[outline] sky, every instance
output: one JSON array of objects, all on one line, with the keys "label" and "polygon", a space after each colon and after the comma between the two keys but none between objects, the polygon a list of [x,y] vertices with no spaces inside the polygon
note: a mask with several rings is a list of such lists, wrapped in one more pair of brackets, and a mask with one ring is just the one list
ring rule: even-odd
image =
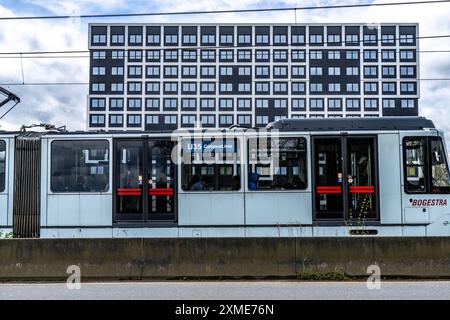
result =
[{"label": "sky", "polygon": [[[419,37],[450,34],[450,2],[439,4],[420,4],[408,6],[371,7],[346,9],[270,12],[197,15],[187,15],[94,19],[34,20],[0,20],[0,52],[88,50],[87,24],[91,22],[147,23],[164,22],[195,22],[260,23],[266,21],[272,23],[363,23],[371,24],[408,22],[419,23]],[[0,17],[17,16],[98,14],[157,12],[171,12],[203,10],[221,10],[309,6],[366,3],[385,3],[390,1],[350,0],[329,1],[323,0],[284,1],[254,0],[200,0],[192,1],[170,0],[25,0],[0,0]],[[3,86],[21,97],[21,103],[0,122],[0,130],[16,130],[23,124],[50,123],[58,126],[66,125],[69,130],[84,130],[86,126],[87,85],[67,86]],[[26,58],[4,58],[0,53],[0,84],[30,82],[89,82],[89,60],[86,52],[71,58],[34,59]],[[445,131],[448,142],[450,139],[450,81],[420,81],[419,114],[432,119],[437,127]],[[420,78],[450,78],[450,53],[420,52]],[[419,39],[419,50],[450,50],[450,38]],[[397,2],[405,0],[393,0]]]}]

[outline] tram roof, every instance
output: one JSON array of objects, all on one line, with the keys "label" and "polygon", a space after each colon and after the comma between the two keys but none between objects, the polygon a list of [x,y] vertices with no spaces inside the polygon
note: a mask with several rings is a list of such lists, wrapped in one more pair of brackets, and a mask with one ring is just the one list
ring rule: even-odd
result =
[{"label": "tram roof", "polygon": [[426,128],[435,128],[433,121],[425,118],[426,117],[407,117],[393,116],[391,117],[339,118],[315,118],[293,119],[282,119],[269,123],[266,128],[269,129],[277,129],[281,131],[322,131],[351,130],[422,130]]}]

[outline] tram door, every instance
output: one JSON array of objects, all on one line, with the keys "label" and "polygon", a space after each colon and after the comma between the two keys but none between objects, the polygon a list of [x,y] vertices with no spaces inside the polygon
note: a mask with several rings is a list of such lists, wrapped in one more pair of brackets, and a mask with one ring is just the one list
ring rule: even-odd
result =
[{"label": "tram door", "polygon": [[155,140],[151,139],[135,139],[131,140],[119,139],[115,141],[114,161],[115,169],[114,179],[115,191],[113,211],[115,222],[175,222],[176,218],[176,168],[171,159],[171,153],[175,142],[162,139]]},{"label": "tram door", "polygon": [[313,137],[313,184],[314,217],[316,221],[354,221],[362,223],[368,220],[375,220],[379,218],[378,211],[378,191],[376,146],[374,137]]}]

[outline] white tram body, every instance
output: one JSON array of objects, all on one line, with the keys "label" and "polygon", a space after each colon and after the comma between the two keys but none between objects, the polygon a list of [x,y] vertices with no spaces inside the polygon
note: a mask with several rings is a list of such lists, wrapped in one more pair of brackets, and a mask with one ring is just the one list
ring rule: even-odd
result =
[{"label": "white tram body", "polygon": [[[28,170],[29,161],[17,161],[19,149],[16,145],[21,133],[0,133],[0,224],[3,231],[12,231],[20,237],[25,229],[14,226],[23,222],[32,210],[38,217],[36,231],[32,236],[64,238],[77,237],[232,237],[393,236],[450,236],[450,177],[443,133],[436,129],[431,121],[420,117],[309,119],[285,119],[269,124],[267,131],[236,128],[219,131],[183,131],[171,133],[124,132],[50,132],[40,135],[39,162],[38,178],[22,183],[19,170]],[[34,192],[39,196],[28,201]],[[32,203],[21,208],[21,202]],[[20,191],[34,183],[35,187]]]}]

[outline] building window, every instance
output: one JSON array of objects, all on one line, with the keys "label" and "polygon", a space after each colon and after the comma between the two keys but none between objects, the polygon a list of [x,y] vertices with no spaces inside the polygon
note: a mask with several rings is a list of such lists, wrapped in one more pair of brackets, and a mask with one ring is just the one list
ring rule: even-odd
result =
[{"label": "building window", "polygon": [[213,82],[202,82],[201,85],[201,93],[206,94],[214,94],[215,92],[215,83]]},{"label": "building window", "polygon": [[252,51],[250,50],[238,50],[238,61],[252,61],[252,55],[251,57]]},{"label": "building window", "polygon": [[215,44],[215,35],[213,34],[203,34],[201,40],[202,38],[202,44]]},{"label": "building window", "polygon": [[238,75],[241,76],[250,76],[251,74],[251,67],[239,67],[238,70]]},{"label": "building window", "polygon": [[130,127],[139,127],[141,124],[141,115],[128,115],[127,118],[127,125]]},{"label": "building window", "polygon": [[275,34],[273,37],[273,44],[276,45],[283,45],[287,44],[287,35],[285,34]]},{"label": "building window", "polygon": [[131,60],[141,61],[142,59],[142,51],[140,50],[132,50],[128,51],[128,59]]},{"label": "building window", "polygon": [[262,44],[264,45],[269,44],[269,35],[265,34],[257,34],[256,37],[256,44]]},{"label": "building window", "polygon": [[105,67],[93,67],[92,70],[92,75],[96,76],[101,75],[105,75],[106,71]]},{"label": "building window", "polygon": [[378,67],[376,66],[365,66],[364,69],[364,77],[369,78],[373,78],[378,76]]},{"label": "building window", "polygon": [[346,67],[346,75],[349,76],[358,76],[359,74],[359,67]]},{"label": "building window", "polygon": [[238,109],[250,109],[251,107],[251,99],[237,99],[238,103]]},{"label": "building window", "polygon": [[285,50],[274,50],[273,53],[273,61],[287,61],[287,51]]},{"label": "building window", "polygon": [[319,34],[311,34],[310,37],[310,44],[322,44],[323,42],[323,35]]},{"label": "building window", "polygon": [[183,61],[194,61],[194,63],[197,59],[197,52],[194,50],[184,50],[183,49],[182,54]]},{"label": "building window", "polygon": [[167,34],[169,35],[165,35],[165,44],[169,44],[169,45],[171,44],[176,45],[178,42],[178,36],[174,34]]},{"label": "building window", "polygon": [[292,61],[294,62],[298,62],[305,61],[305,51],[303,50],[292,50]]},{"label": "building window", "polygon": [[226,35],[222,34],[221,36],[220,34],[220,43],[223,44],[233,44],[233,40],[234,36],[232,34],[228,34]]},{"label": "building window", "polygon": [[377,51],[375,50],[364,50],[364,61],[376,62],[378,59]]},{"label": "building window", "polygon": [[247,35],[249,34],[245,35],[238,35],[238,43],[241,44],[251,44],[251,35]]},{"label": "building window", "polygon": [[383,94],[395,94],[396,92],[396,83],[394,82],[383,82],[382,84],[382,88]]},{"label": "building window", "polygon": [[388,78],[395,77],[396,75],[396,67],[394,66],[382,66],[382,75],[384,78]]},{"label": "building window", "polygon": [[160,106],[160,100],[155,98],[150,98],[146,99],[146,109],[155,109],[159,110]]},{"label": "building window", "polygon": [[92,86],[91,87],[93,92],[104,92],[105,90],[105,83],[92,83]]},{"label": "building window", "polygon": [[90,107],[93,109],[105,109],[106,101],[106,99],[104,98],[91,98],[90,101]]},{"label": "building window", "polygon": [[238,90],[239,92],[250,93],[251,91],[251,83],[239,83],[238,86]]},{"label": "building window", "polygon": [[294,78],[301,78],[305,77],[305,67],[301,66],[292,66],[291,72],[291,76]]},{"label": "building window", "polygon": [[328,46],[329,45],[335,45],[340,43],[341,41],[341,35],[337,34],[328,34],[327,39]]},{"label": "building window", "polygon": [[415,72],[416,68],[415,66],[400,66],[400,76],[403,77],[415,77],[416,71]]},{"label": "building window", "polygon": [[147,43],[151,45],[159,45],[160,43],[160,35],[158,34],[153,34],[155,35],[150,34],[148,35],[147,36]]},{"label": "building window", "polygon": [[165,49],[164,54],[165,61],[174,61],[172,62],[178,61],[178,51],[176,50],[166,50]]},{"label": "building window", "polygon": [[195,45],[197,43],[197,39],[196,35],[192,34],[188,35],[184,34],[186,35],[183,35],[183,44],[191,44]]},{"label": "building window", "polygon": [[165,66],[164,69],[164,77],[173,78],[174,78],[178,77],[178,67],[176,66]]},{"label": "building window", "polygon": [[268,61],[269,59],[269,51],[267,50],[256,50],[255,54],[256,58],[256,62],[261,61]]},{"label": "building window", "polygon": [[305,109],[306,105],[306,103],[305,99],[292,99],[291,105],[292,109]]},{"label": "building window", "polygon": [[223,76],[232,76],[233,74],[233,68],[231,67],[220,67],[220,75]]},{"label": "building window", "polygon": [[200,121],[202,125],[214,125],[215,123],[215,116],[213,115],[201,115],[200,117]]},{"label": "building window", "polygon": [[232,92],[233,90],[233,84],[231,83],[220,83],[220,91],[221,93]]},{"label": "building window", "polygon": [[311,67],[310,70],[310,76],[322,76],[322,67]]},{"label": "building window", "polygon": [[113,34],[111,38],[111,44],[123,44],[124,42],[124,35],[118,34]]},{"label": "building window", "polygon": [[255,72],[256,76],[254,77],[259,78],[264,78],[269,77],[269,67],[265,66],[259,66],[255,67]]},{"label": "building window", "polygon": [[167,109],[176,109],[178,105],[178,99],[174,98],[165,98],[164,101],[164,108]]},{"label": "building window", "polygon": [[282,78],[286,78],[287,76],[287,67],[285,66],[279,67],[281,66],[274,66],[274,77]]},{"label": "building window", "polygon": [[292,34],[291,38],[292,44],[304,44],[305,42],[305,35],[301,34]]},{"label": "building window", "polygon": [[201,108],[204,109],[214,109],[215,107],[215,99],[201,99]]},{"label": "building window", "polygon": [[204,77],[215,77],[215,67],[207,66],[202,66],[201,69],[201,76]]},{"label": "building window", "polygon": [[182,85],[182,93],[187,94],[195,94],[197,90],[196,87],[196,83],[194,82],[183,82]]},{"label": "building window", "polygon": [[382,40],[381,38],[382,44],[385,44],[390,45],[395,44],[395,35],[393,34],[382,34]]},{"label": "building window", "polygon": [[349,93],[358,93],[359,91],[359,83],[347,83],[346,86],[346,91]]},{"label": "building window", "polygon": [[269,100],[267,99],[257,99],[255,100],[256,104],[256,108],[268,108],[269,102]]},{"label": "building window", "polygon": [[94,127],[104,127],[105,123],[105,115],[104,115],[92,114],[94,115],[90,115],[90,125]]},{"label": "building window", "polygon": [[119,115],[111,114],[109,117],[110,121],[110,123],[109,121],[110,126],[115,127],[122,127],[123,125],[123,115]]},{"label": "building window", "polygon": [[322,51],[310,51],[310,59],[313,60],[321,60],[322,58]]},{"label": "building window", "polygon": [[400,60],[403,61],[414,61],[415,59],[415,51],[413,50],[400,50]]},{"label": "building window", "polygon": [[378,83],[372,82],[365,82],[364,85],[364,93],[369,94],[374,94],[378,93]]},{"label": "building window", "polygon": [[364,108],[367,109],[378,109],[378,99],[364,99]]},{"label": "building window", "polygon": [[358,99],[346,99],[346,109],[349,110],[359,110],[360,108],[360,100]]},{"label": "building window", "polygon": [[140,66],[129,66],[128,71],[128,75],[131,76],[138,76],[138,77],[142,76],[142,67]]},{"label": "building window", "polygon": [[118,76],[122,76],[124,73],[124,68],[122,67],[111,67],[111,75]]},{"label": "building window", "polygon": [[142,44],[142,36],[141,34],[137,34],[135,35],[131,34],[130,36],[129,34],[129,43],[132,44]]},{"label": "building window", "polygon": [[331,60],[336,60],[340,59],[340,51],[328,51],[328,59]]},{"label": "building window", "polygon": [[273,90],[274,94],[282,94],[287,93],[287,83],[285,82],[274,82],[273,85]]},{"label": "building window", "polygon": [[151,94],[159,94],[160,92],[160,83],[158,82],[147,82],[146,85],[146,93]]},{"label": "building window", "polygon": [[311,110],[316,109],[323,109],[324,105],[324,100],[322,99],[310,99],[310,108]]},{"label": "building window", "polygon": [[165,115],[164,118],[164,124],[167,125],[176,125],[177,123],[177,116],[175,115]]},{"label": "building window", "polygon": [[395,108],[395,99],[383,99],[383,108],[386,109],[391,109]]},{"label": "building window", "polygon": [[194,125],[196,120],[196,116],[194,115],[183,115],[181,119],[182,119],[182,124],[185,125]]},{"label": "building window", "polygon": [[234,106],[233,105],[234,100],[232,99],[219,99],[219,105],[221,109],[233,109]]},{"label": "building window", "polygon": [[364,45],[376,45],[377,43],[377,35],[375,34],[365,34],[363,37],[363,41]]},{"label": "building window", "polygon": [[306,87],[304,82],[292,82],[292,94],[305,94],[306,90]]},{"label": "building window", "polygon": [[233,124],[233,115],[220,115],[219,118],[219,124],[221,125],[225,125],[229,126]]},{"label": "building window", "polygon": [[139,82],[129,82],[128,85],[128,92],[131,93],[137,93],[142,91],[142,84]]},{"label": "building window", "polygon": [[135,109],[140,110],[141,108],[141,99],[128,99],[128,109],[131,110],[129,109],[134,110],[132,109],[137,110]]},{"label": "building window", "polygon": [[269,93],[269,83],[267,82],[256,82],[255,85],[255,89],[256,93],[260,93],[258,94],[265,93]]},{"label": "building window", "polygon": [[110,101],[110,109],[123,109],[123,99],[121,98],[111,98]]},{"label": "building window", "polygon": [[151,61],[156,62],[160,60],[160,51],[158,50],[149,50],[146,52],[147,56],[147,61]]},{"label": "building window", "polygon": [[93,51],[92,56],[93,59],[96,60],[102,60],[106,59],[106,52],[104,51]]},{"label": "building window", "polygon": [[400,34],[400,45],[413,45],[415,41],[415,35],[411,34]]},{"label": "building window", "polygon": [[157,125],[159,122],[159,117],[156,115],[146,115],[146,124],[149,125]]},{"label": "building window", "polygon": [[178,92],[178,83],[176,82],[164,82],[164,92],[175,94]]},{"label": "building window", "polygon": [[310,83],[310,92],[322,92],[323,90],[323,84],[321,83]]},{"label": "building window", "polygon": [[201,53],[201,58],[202,60],[215,61],[215,51],[213,50],[202,50]]},{"label": "building window", "polygon": [[339,76],[341,74],[340,69],[340,67],[329,67],[328,70],[328,75],[331,76]]},{"label": "building window", "polygon": [[233,50],[220,50],[220,60],[225,61],[233,61]]},{"label": "building window", "polygon": [[106,35],[93,35],[93,44],[106,44]]},{"label": "building window", "polygon": [[341,109],[342,107],[342,100],[340,99],[328,99],[328,109]]},{"label": "building window", "polygon": [[346,59],[349,60],[358,60],[359,58],[359,51],[353,50],[350,50],[346,51]]},{"label": "building window", "polygon": [[147,66],[146,71],[146,77],[151,78],[159,78],[160,76],[160,67],[158,66]]},{"label": "building window", "polygon": [[281,108],[287,108],[287,99],[274,99],[274,108],[280,109]]},{"label": "building window", "polygon": [[251,116],[249,115],[238,115],[237,117],[237,121],[239,125],[251,125]]},{"label": "building window", "polygon": [[415,108],[415,100],[413,99],[402,99],[401,102],[401,108],[411,109]]},{"label": "building window", "polygon": [[263,126],[267,125],[269,121],[268,116],[264,116],[258,115],[256,117],[256,125]]},{"label": "building window", "polygon": [[182,76],[187,78],[196,77],[197,69],[197,67],[193,66],[194,67],[188,66],[190,67],[184,66],[182,68]]},{"label": "building window", "polygon": [[102,140],[96,140],[76,141],[53,141],[51,145],[51,181],[50,188],[53,193],[64,193],[71,192],[75,193],[90,192],[107,192],[109,189],[109,145],[108,141]]},{"label": "building window", "polygon": [[414,82],[401,82],[400,85],[400,92],[403,94],[415,94],[416,92],[416,83]]},{"label": "building window", "polygon": [[328,86],[328,91],[331,92],[336,93],[334,92],[339,92],[341,91],[341,87],[340,83],[329,83]]},{"label": "building window", "polygon": [[346,45],[354,45],[358,46],[359,44],[359,35],[357,34],[346,34]]}]

